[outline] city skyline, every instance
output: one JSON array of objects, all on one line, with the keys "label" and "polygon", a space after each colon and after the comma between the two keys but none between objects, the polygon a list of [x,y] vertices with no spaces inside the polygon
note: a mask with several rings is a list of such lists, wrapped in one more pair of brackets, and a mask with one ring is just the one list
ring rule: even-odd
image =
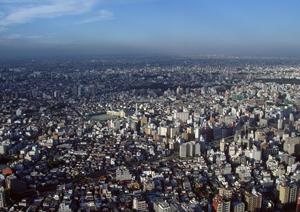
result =
[{"label": "city skyline", "polygon": [[299,57],[300,37],[299,14],[297,10],[300,6],[299,2],[293,0],[283,1],[230,1],[222,2],[214,0],[189,1],[145,0],[67,0],[63,1],[53,0],[38,1],[34,0],[0,0],[0,54],[2,58],[11,57],[15,58],[43,56],[73,56],[114,55],[139,55],[143,54],[160,55],[218,55],[251,56]]}]

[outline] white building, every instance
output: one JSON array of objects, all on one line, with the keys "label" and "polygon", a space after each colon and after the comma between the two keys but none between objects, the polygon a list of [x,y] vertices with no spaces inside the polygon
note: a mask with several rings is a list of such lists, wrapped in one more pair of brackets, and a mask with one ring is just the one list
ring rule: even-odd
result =
[{"label": "white building", "polygon": [[121,166],[123,167],[118,167],[116,171],[116,180],[119,181],[124,181],[131,180],[132,178],[132,176],[129,171],[125,166]]},{"label": "white building", "polygon": [[200,143],[196,143],[195,146],[195,156],[200,156],[201,154],[201,144]]},{"label": "white building", "polygon": [[133,201],[133,209],[135,209],[137,211],[142,211],[140,212],[145,211],[149,211],[147,202],[144,200],[142,200],[142,201],[137,198],[134,198]]},{"label": "white building", "polygon": [[154,211],[157,212],[170,212],[172,211],[170,206],[169,203],[165,202],[157,202],[155,203],[154,204]]},{"label": "white building", "polygon": [[177,119],[183,122],[186,122],[189,118],[189,112],[175,112],[174,115],[174,119]]},{"label": "white building", "polygon": [[187,145],[188,144],[184,143],[180,145],[179,150],[179,156],[182,158],[187,157]]}]

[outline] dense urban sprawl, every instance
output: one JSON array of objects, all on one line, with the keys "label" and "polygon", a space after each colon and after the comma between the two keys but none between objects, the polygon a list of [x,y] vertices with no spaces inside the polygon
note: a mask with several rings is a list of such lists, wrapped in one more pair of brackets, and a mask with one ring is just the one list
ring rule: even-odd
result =
[{"label": "dense urban sprawl", "polygon": [[0,208],[7,211],[153,211],[157,212],[196,211],[240,212],[245,211],[300,211],[300,62],[284,59],[256,59],[218,58],[126,59],[119,58],[96,60],[50,60],[0,64]]}]

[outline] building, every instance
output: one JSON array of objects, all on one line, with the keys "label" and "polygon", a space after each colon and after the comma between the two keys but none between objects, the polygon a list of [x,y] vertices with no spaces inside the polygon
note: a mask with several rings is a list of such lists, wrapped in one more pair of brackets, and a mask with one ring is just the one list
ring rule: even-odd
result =
[{"label": "building", "polygon": [[3,186],[1,186],[0,189],[0,208],[4,208],[6,206],[5,193]]},{"label": "building", "polygon": [[261,209],[262,203],[262,197],[261,193],[257,192],[253,189],[252,192],[245,192],[245,196],[246,206],[247,211],[252,212],[259,211]]},{"label": "building", "polygon": [[198,141],[195,145],[195,156],[201,156],[201,145]]},{"label": "building", "polygon": [[188,142],[187,145],[187,154],[189,157],[193,157],[195,153],[195,148],[194,150],[195,142],[191,141],[192,142]]},{"label": "building", "polygon": [[11,175],[7,176],[5,180],[6,182],[6,188],[10,189],[13,192],[19,193],[17,192],[22,192],[26,191],[27,186],[26,183],[20,180],[14,175]]},{"label": "building", "polygon": [[283,120],[282,119],[278,119],[277,126],[278,129],[281,130],[283,129]]},{"label": "building", "polygon": [[284,148],[284,152],[285,151],[291,155],[295,153],[295,146],[300,143],[300,141],[299,137],[293,137],[295,138],[289,137],[288,136],[285,140],[283,148]]},{"label": "building", "polygon": [[221,139],[220,144],[220,151],[223,152],[225,151],[225,139]]},{"label": "building", "polygon": [[300,212],[300,192],[298,192],[297,204],[296,208],[296,212]]},{"label": "building", "polygon": [[196,141],[189,141],[191,142],[184,143],[180,145],[179,152],[179,156],[182,158],[189,157],[200,156],[201,154],[201,144],[199,143],[194,142]]},{"label": "building", "polygon": [[294,184],[290,186],[289,197],[289,203],[295,203],[297,201],[297,197],[298,189],[297,185]]},{"label": "building", "polygon": [[21,116],[22,115],[22,111],[19,107],[16,111],[16,116]]},{"label": "building", "polygon": [[162,127],[162,126],[158,128],[158,133],[160,136],[167,137],[168,133],[168,128],[166,127]]},{"label": "building", "polygon": [[194,129],[195,137],[196,141],[199,141],[200,140],[201,132],[201,128],[197,127]]},{"label": "building", "polygon": [[183,158],[187,157],[187,145],[188,144],[184,143],[180,145],[179,150],[179,155],[182,159]]},{"label": "building", "polygon": [[224,200],[220,195],[216,195],[213,200],[213,211],[218,212],[230,212],[230,210],[231,202],[227,200]]},{"label": "building", "polygon": [[233,206],[233,212],[244,212],[245,210],[245,204],[241,201],[237,201],[233,202],[232,208]]},{"label": "building", "polygon": [[8,140],[3,141],[0,145],[0,153],[1,155],[6,154],[7,154],[8,151],[11,147],[11,142]]},{"label": "building", "polygon": [[177,112],[174,114],[174,118],[179,120],[183,122],[186,122],[189,118],[189,112]]},{"label": "building", "polygon": [[125,166],[121,166],[123,167],[118,167],[116,171],[116,180],[119,181],[128,181],[132,179],[132,176],[129,171]]},{"label": "building", "polygon": [[280,184],[279,189],[279,200],[281,204],[285,204],[289,203],[289,191],[290,189],[288,185],[284,184]]},{"label": "building", "polygon": [[137,211],[142,211],[140,212],[145,211],[149,211],[147,202],[144,200],[139,200],[136,196],[133,200],[133,209],[135,209]]},{"label": "building", "polygon": [[153,208],[155,212],[170,212],[172,211],[170,206],[168,202],[157,201],[159,202],[155,202]]},{"label": "building", "polygon": [[169,137],[171,138],[175,138],[177,134],[178,136],[179,132],[179,128],[177,127],[173,127],[169,128]]},{"label": "building", "polygon": [[72,212],[72,211],[69,205],[64,202],[62,202],[59,206],[58,212]]}]

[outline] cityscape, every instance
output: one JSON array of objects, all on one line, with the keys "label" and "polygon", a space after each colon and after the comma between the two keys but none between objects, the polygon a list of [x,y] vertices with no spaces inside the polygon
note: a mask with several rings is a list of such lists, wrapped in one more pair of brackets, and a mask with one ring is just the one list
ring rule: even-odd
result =
[{"label": "cityscape", "polygon": [[299,209],[298,192],[300,176],[300,122],[299,118],[300,100],[300,64],[293,60],[212,58],[196,59],[176,58],[132,60],[118,59],[74,61],[49,61],[24,63],[17,66],[5,65],[1,67],[1,130],[1,181],[0,206],[11,211],[57,211],[106,211],[123,210],[150,211],[265,211]]},{"label": "cityscape", "polygon": [[[45,212],[51,211],[66,212],[118,211],[155,212],[263,212],[281,211],[300,212],[300,58],[299,45],[300,27],[296,27],[300,18],[297,8],[300,4],[291,0],[275,3],[270,8],[270,0],[260,4],[258,0],[230,3],[219,3],[215,0],[168,1],[160,0],[113,0],[109,1],[85,0],[49,0],[45,1],[25,0],[0,0],[0,211]],[[245,17],[255,11],[249,20]],[[276,16],[280,9],[281,17]],[[201,27],[193,28],[196,23]]]}]

